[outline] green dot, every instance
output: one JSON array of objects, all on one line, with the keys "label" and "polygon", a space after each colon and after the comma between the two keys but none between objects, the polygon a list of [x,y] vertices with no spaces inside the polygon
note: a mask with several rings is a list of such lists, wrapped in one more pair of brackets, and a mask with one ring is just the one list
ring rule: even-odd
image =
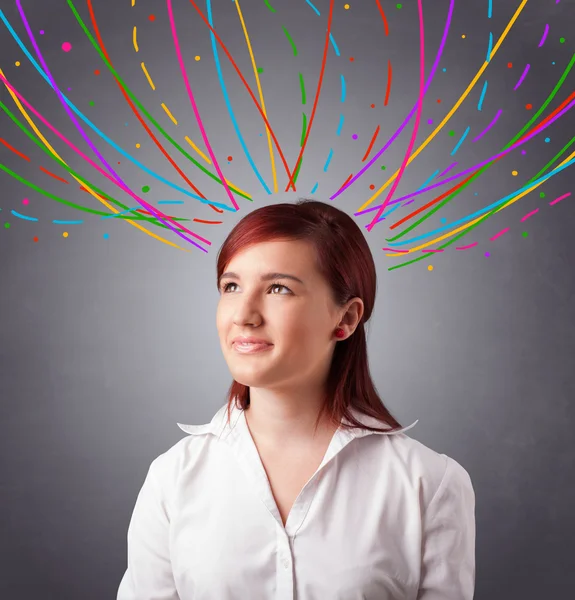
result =
[{"label": "green dot", "polygon": [[89,101],[89,105],[92,106],[96,105],[95,104],[94,101]]},{"label": "green dot", "polygon": [[6,222],[4,226],[7,230],[8,229],[11,227],[10,223]]},{"label": "green dot", "polygon": [[265,70],[261,67],[258,67],[257,70],[258,73],[263,73],[264,71]]},{"label": "green dot", "polygon": [[564,37],[561,37],[559,41],[561,42],[559,43],[563,43],[562,44],[566,41]]},{"label": "green dot", "polygon": [[528,235],[528,231],[527,233],[526,231],[522,233],[522,235],[523,237],[527,237]]},{"label": "green dot", "polygon": [[142,192],[146,193],[150,190],[150,186],[146,186],[148,185],[142,187]]},{"label": "green dot", "polygon": [[402,4],[400,3],[399,3],[396,5],[397,9],[401,9],[402,8]]},{"label": "green dot", "polygon": [[545,196],[546,196],[544,192],[540,192],[540,198],[545,198]]},{"label": "green dot", "polygon": [[448,135],[452,137],[455,136],[455,132],[453,131],[449,131],[449,134]]},{"label": "green dot", "polygon": [[386,170],[386,166],[384,165],[382,165],[381,170]]}]

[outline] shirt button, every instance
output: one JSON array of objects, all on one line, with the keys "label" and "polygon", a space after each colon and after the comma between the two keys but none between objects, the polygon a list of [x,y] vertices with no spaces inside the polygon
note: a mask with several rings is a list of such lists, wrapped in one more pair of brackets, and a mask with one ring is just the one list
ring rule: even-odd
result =
[{"label": "shirt button", "polygon": [[282,565],[283,565],[285,569],[288,569],[290,565],[290,561],[287,559],[283,559],[282,561]]}]

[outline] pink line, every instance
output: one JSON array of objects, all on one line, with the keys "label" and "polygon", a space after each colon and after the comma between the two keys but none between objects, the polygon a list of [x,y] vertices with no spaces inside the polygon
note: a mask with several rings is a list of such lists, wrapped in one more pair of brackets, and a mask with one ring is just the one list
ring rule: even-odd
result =
[{"label": "pink line", "polygon": [[490,237],[490,241],[494,241],[508,231],[509,231],[510,228],[508,227],[497,234],[491,238]]},{"label": "pink line", "polygon": [[214,164],[214,166],[231,201],[237,211],[239,207],[234,198],[223,174],[210,144],[199,113],[195,100],[186,71],[181,52],[173,15],[171,0],[166,0],[174,44],[177,57],[186,89],[191,102],[196,119],[205,144],[209,154]]},{"label": "pink line", "polygon": [[537,208],[524,216],[521,220],[521,222],[523,222],[535,214],[539,211],[539,208]]},{"label": "pink line", "polygon": [[402,178],[413,149],[419,128],[421,117],[424,94],[425,80],[425,45],[424,26],[422,0],[418,0],[418,6],[420,30],[420,84],[418,105],[415,124],[409,145],[398,174],[385,200],[374,218],[367,228],[369,232],[374,227],[385,208],[395,192]]},{"label": "pink line", "polygon": [[457,247],[456,250],[466,250],[474,247],[478,245],[478,242],[475,242],[475,243],[462,247]]},{"label": "pink line", "polygon": [[547,36],[549,32],[549,24],[546,24],[544,32],[541,40],[539,44],[538,43],[538,47],[542,47],[546,40]]},{"label": "pink line", "polygon": [[423,249],[422,252],[433,253],[444,252],[444,249]]},{"label": "pink line", "polygon": [[[45,119],[14,87],[5,77],[0,74],[0,80],[18,97],[20,101],[58,137],[73,150],[94,168],[118,187],[129,194],[129,189],[124,188],[120,182],[119,182],[81,151]],[[178,226],[197,239],[206,243],[211,244],[208,240],[189,230],[183,225],[178,224]],[[138,201],[140,205],[149,206],[146,202],[140,199],[132,193],[131,194]],[[160,212],[158,213],[167,219],[171,218]],[[205,252],[207,251],[200,246],[197,246]],[[193,241],[192,244],[197,245]]]},{"label": "pink line", "polygon": [[516,91],[520,86],[524,80],[530,68],[530,64],[527,64],[520,78],[514,88],[514,91]]},{"label": "pink line", "polygon": [[483,132],[481,132],[474,140],[473,138],[473,143],[476,142],[484,136],[495,124],[501,115],[502,114],[502,110],[500,108],[496,115],[492,121]]},{"label": "pink line", "polygon": [[570,196],[571,196],[571,192],[569,192],[549,203],[550,206],[552,206],[562,200]]},{"label": "pink line", "polygon": [[407,253],[410,251],[408,250],[402,250],[391,248],[382,248],[382,250],[387,251],[395,252],[400,253]]}]

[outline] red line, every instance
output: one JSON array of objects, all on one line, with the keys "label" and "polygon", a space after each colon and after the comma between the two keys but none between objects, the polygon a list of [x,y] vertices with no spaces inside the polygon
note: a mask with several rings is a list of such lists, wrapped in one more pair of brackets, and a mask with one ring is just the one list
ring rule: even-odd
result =
[{"label": "red line", "polygon": [[212,221],[197,219],[194,218],[193,221],[195,222],[209,224],[220,224],[224,222],[220,221]]},{"label": "red line", "polygon": [[376,0],[376,3],[380,12],[383,21],[385,33],[386,36],[390,35],[389,34],[389,30],[388,23],[384,10],[381,5],[379,0]]},{"label": "red line", "polygon": [[52,173],[46,169],[41,166],[39,166],[39,169],[48,175],[66,184],[69,184],[69,182],[62,178]]},{"label": "red line", "polygon": [[378,134],[380,130],[380,125],[378,125],[374,133],[370,143],[367,149],[365,154],[362,159],[363,163],[367,158],[372,149]]},{"label": "red line", "polygon": [[289,182],[284,191],[289,189],[290,185],[294,185],[293,180],[296,172],[297,172],[310,134],[316,111],[321,89],[327,58],[333,13],[334,0],[330,0],[330,5],[324,50],[316,94],[313,105],[309,122],[306,133],[296,164],[292,173],[291,173]]},{"label": "red line", "polygon": [[[282,161],[287,174],[290,175],[289,167],[280,146],[268,120],[253,93],[251,89],[231,55],[215,30],[210,26],[209,22],[203,13],[197,6],[194,0],[189,0],[219,43],[222,49],[230,61],[251,97],[270,132]],[[293,190],[296,191],[294,183],[292,183]]]},{"label": "red line", "polygon": [[353,173],[348,176],[348,177],[339,188],[340,190],[346,186],[346,185],[353,176]]},{"label": "red line", "polygon": [[10,145],[7,141],[0,137],[0,142],[1,142],[10,150],[14,153],[18,155],[22,158],[31,163],[31,159],[27,156],[23,154]]},{"label": "red line", "polygon": [[[156,215],[150,212],[143,209],[135,209],[136,212],[139,212],[147,215],[152,216],[156,218]],[[174,216],[169,215],[165,215],[163,212],[162,215],[169,219],[173,220],[177,218]]]},{"label": "red line", "polygon": [[387,85],[385,98],[384,102],[384,106],[387,106],[388,104],[392,81],[392,67],[391,62],[392,61],[388,60],[388,72]]}]

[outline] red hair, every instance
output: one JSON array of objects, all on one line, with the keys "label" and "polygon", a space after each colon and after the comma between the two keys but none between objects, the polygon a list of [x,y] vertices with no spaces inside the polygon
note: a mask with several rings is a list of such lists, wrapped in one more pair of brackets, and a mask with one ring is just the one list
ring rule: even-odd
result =
[{"label": "red hair", "polygon": [[[331,288],[336,306],[343,307],[351,298],[360,297],[364,304],[364,313],[353,334],[345,340],[336,343],[326,386],[326,395],[316,422],[316,430],[323,417],[329,416],[334,424],[346,428],[358,427],[374,431],[390,431],[389,427],[380,429],[362,424],[349,412],[352,408],[395,429],[401,429],[401,425],[384,405],[371,378],[368,363],[365,324],[370,318],[374,307],[377,283],[376,268],[369,246],[360,228],[349,215],[329,204],[304,198],[294,203],[281,203],[256,209],[239,221],[228,235],[219,251],[217,259],[217,283],[236,253],[258,243],[283,240],[304,240],[312,243],[316,251],[316,265]],[[232,403],[235,397],[236,407],[244,410],[250,405],[250,388],[234,380],[228,392],[228,424]],[[342,423],[343,416],[352,424]]]}]

